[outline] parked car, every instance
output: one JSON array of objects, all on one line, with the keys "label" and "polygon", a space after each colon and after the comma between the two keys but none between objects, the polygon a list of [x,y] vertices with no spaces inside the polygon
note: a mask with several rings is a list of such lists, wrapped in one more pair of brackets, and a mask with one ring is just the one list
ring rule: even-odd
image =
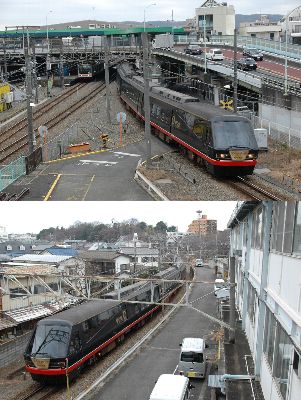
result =
[{"label": "parked car", "polygon": [[263,54],[258,50],[254,48],[244,48],[243,51],[243,56],[245,56],[251,58],[252,58],[257,61],[262,61],[263,59]]},{"label": "parked car", "polygon": [[195,264],[196,267],[203,267],[203,260],[201,259],[196,259]]},{"label": "parked car", "polygon": [[256,61],[252,58],[248,58],[244,57],[246,58],[241,58],[241,59],[237,61],[237,68],[244,70],[255,70],[257,69],[257,65]]},{"label": "parked car", "polygon": [[196,55],[200,55],[204,52],[203,51],[200,46],[195,44],[192,44],[190,45],[184,50],[186,54]]},{"label": "parked car", "polygon": [[214,293],[215,297],[217,295],[217,291],[225,287],[226,285],[224,279],[217,278],[219,279],[215,279],[214,286]]}]

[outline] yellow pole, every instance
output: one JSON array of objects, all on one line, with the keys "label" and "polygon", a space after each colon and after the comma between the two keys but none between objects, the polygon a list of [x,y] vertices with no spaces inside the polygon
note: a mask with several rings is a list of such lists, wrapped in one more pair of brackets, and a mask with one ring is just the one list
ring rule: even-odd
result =
[{"label": "yellow pole", "polygon": [[67,394],[67,400],[71,400],[71,395],[69,383],[68,367],[68,358],[66,358],[66,378]]},{"label": "yellow pole", "polygon": [[120,145],[122,145],[122,128],[123,130],[122,123],[122,118],[120,114]]}]

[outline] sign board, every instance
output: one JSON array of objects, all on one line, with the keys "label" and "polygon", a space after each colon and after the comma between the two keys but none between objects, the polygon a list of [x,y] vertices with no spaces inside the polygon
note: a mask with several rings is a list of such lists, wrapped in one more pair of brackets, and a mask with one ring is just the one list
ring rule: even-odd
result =
[{"label": "sign board", "polygon": [[39,126],[38,129],[38,131],[42,141],[43,141],[45,136],[47,135],[48,131],[48,130],[47,126]]},{"label": "sign board", "polygon": [[126,113],[122,112],[118,112],[120,113],[117,113],[117,122],[120,123],[120,121],[123,123],[127,122],[126,121]]}]

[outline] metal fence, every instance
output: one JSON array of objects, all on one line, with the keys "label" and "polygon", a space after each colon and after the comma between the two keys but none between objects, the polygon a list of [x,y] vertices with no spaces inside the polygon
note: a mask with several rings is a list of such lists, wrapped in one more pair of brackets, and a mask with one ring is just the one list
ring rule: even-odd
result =
[{"label": "metal fence", "polygon": [[29,340],[31,333],[32,332],[28,332],[24,334],[13,339],[8,342],[4,343],[0,345],[0,367],[4,367],[17,360],[21,357]]},{"label": "metal fence", "polygon": [[26,175],[26,167],[25,158],[26,157],[22,156],[17,159],[13,161],[9,164],[5,166],[0,169],[0,192],[20,177]]},{"label": "metal fence", "polygon": [[263,128],[267,129],[268,136],[277,141],[289,147],[301,149],[301,130],[296,130],[280,124],[272,122],[269,120],[261,118],[252,114],[251,119],[254,128]]}]

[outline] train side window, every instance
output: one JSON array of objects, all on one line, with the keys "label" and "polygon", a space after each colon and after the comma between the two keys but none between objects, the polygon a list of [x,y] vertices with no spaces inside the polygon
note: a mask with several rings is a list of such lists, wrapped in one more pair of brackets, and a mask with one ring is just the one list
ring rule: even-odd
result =
[{"label": "train side window", "polygon": [[74,335],[76,336],[73,336],[70,342],[69,350],[69,354],[73,354],[77,352],[81,349],[81,340],[78,334]]},{"label": "train side window", "polygon": [[82,328],[83,332],[87,332],[89,330],[89,326],[88,321],[83,321],[82,324]]}]

